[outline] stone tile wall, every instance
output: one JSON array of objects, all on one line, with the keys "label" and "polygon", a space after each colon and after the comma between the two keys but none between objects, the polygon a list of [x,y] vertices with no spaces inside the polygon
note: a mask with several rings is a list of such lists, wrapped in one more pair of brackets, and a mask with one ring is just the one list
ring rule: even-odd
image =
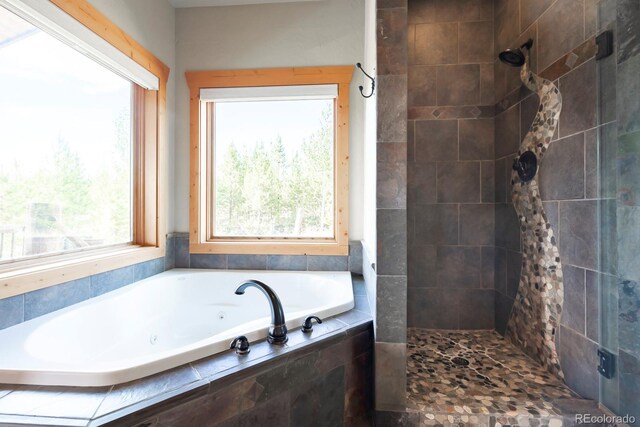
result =
[{"label": "stone tile wall", "polygon": [[16,296],[3,299],[0,299],[0,330],[86,300],[165,271],[165,257],[109,271]]},{"label": "stone tile wall", "polygon": [[[564,271],[565,300],[559,335],[560,358],[567,384],[584,397],[599,399],[613,412],[639,414],[640,408],[635,397],[640,389],[640,378],[637,373],[640,344],[637,322],[625,314],[640,307],[636,284],[640,274],[632,248],[637,248],[639,219],[635,194],[640,169],[638,143],[640,124],[640,84],[637,76],[640,69],[640,39],[637,34],[640,11],[637,2],[622,0],[495,0],[495,44],[497,51],[518,46],[530,37],[535,39],[531,57],[533,70],[557,84],[563,96],[563,107],[558,131],[539,169],[539,182],[546,212],[557,236]],[[510,168],[519,139],[526,133],[537,108],[537,99],[519,85],[517,69],[495,62],[496,116],[495,173],[496,222],[495,299],[495,321],[497,331],[504,332],[517,287],[521,260],[517,218],[510,202]],[[611,381],[598,376],[596,349],[602,345],[619,356],[620,374]],[[605,29],[614,31],[615,54],[596,63],[594,35]]]},{"label": "stone tile wall", "polygon": [[376,207],[377,250],[376,261],[376,294],[375,298],[376,328],[375,362],[376,376],[376,408],[404,408],[406,381],[406,329],[407,289],[407,80],[407,0],[378,0],[376,5],[377,81],[377,119],[376,180],[377,184]]},{"label": "stone tile wall", "polygon": [[492,329],[494,325],[494,137],[496,126],[493,116],[494,94],[494,31],[493,0],[409,0],[408,28],[409,63],[408,74],[408,194],[408,276],[408,323],[409,327],[456,329]]}]

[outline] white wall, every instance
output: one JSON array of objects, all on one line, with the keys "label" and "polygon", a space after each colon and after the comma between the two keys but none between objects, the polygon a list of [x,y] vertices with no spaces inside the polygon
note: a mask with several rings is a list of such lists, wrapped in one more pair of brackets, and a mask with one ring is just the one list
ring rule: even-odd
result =
[{"label": "white wall", "polygon": [[[313,2],[222,7],[176,9],[176,62],[177,66],[176,141],[175,157],[176,167],[175,186],[176,202],[175,231],[189,231],[189,97],[184,71],[215,69],[268,68],[272,67],[350,65],[363,61],[364,49],[364,0],[326,0],[321,2]],[[350,240],[360,240],[363,236],[363,139],[364,101],[356,87],[362,83],[361,75],[355,74],[351,89],[350,120],[350,216],[349,226]]]},{"label": "white wall", "polygon": [[[363,199],[364,203],[363,212],[363,250],[367,252],[370,262],[375,264],[377,251],[376,216],[377,150],[377,126],[376,95],[366,100],[364,115],[364,142],[363,146],[364,164],[364,182],[365,182]],[[364,60],[363,65],[365,70],[374,77],[376,73],[377,59],[376,36],[376,0],[366,0],[365,8],[364,45]],[[362,269],[367,269],[370,267],[365,265]]]},{"label": "white wall", "polygon": [[169,162],[167,169],[169,174],[168,179],[169,186],[168,193],[167,231],[175,230],[175,196],[173,183],[175,179],[174,151],[175,147],[175,84],[176,80],[175,19],[175,9],[165,0],[89,0],[90,3],[143,46],[166,64],[171,70],[167,88],[167,108],[169,132],[168,138]]}]

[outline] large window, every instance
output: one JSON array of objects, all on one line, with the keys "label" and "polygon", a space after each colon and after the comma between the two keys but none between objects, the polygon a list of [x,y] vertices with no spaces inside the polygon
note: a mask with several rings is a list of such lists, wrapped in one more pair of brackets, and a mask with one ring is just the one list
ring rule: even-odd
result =
[{"label": "large window", "polygon": [[169,68],[98,11],[86,0],[0,0],[0,298],[13,296],[102,272],[164,256],[166,181],[166,90]]},{"label": "large window", "polygon": [[[327,67],[318,71],[320,75],[306,74],[302,85],[294,70],[260,70],[256,74],[264,78],[231,79],[217,78],[215,71],[207,75],[211,80],[199,84],[195,80],[204,73],[187,73],[191,89],[197,103],[192,103],[192,118],[195,110],[197,122],[192,124],[192,147],[199,156],[192,160],[192,171],[194,194],[200,195],[195,214],[192,209],[192,251],[222,253],[301,253],[344,254],[347,249],[347,232],[346,228],[348,180],[347,164],[348,160],[348,84],[352,71],[351,67]],[[335,71],[324,74],[321,70]]]},{"label": "large window", "polygon": [[0,135],[0,263],[30,257],[132,242],[132,83],[0,6]]}]

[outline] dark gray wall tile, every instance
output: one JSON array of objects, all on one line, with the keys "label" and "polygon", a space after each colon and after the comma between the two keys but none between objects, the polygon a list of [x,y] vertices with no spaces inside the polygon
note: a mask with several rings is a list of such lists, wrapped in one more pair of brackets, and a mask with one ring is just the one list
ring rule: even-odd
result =
[{"label": "dark gray wall tile", "polygon": [[511,204],[496,204],[495,219],[496,236],[495,237],[495,245],[515,251],[520,251],[520,229],[519,220],[514,208]]},{"label": "dark gray wall tile", "polygon": [[458,243],[458,205],[452,204],[438,204],[436,205],[422,205],[416,207],[415,218],[415,239],[422,244],[445,244],[454,245]]},{"label": "dark gray wall tile", "polygon": [[456,293],[450,289],[434,288],[408,288],[407,308],[408,322],[408,327],[415,327],[433,329],[457,329],[459,324],[458,321],[458,302]]},{"label": "dark gray wall tile", "polygon": [[561,326],[560,331],[560,361],[565,377],[566,384],[583,397],[598,400],[598,375],[596,369],[598,364],[597,355],[597,344],[591,341],[568,328]]},{"label": "dark gray wall tile", "polygon": [[24,322],[24,295],[18,295],[16,296],[0,299],[0,330]]},{"label": "dark gray wall tile", "polygon": [[524,1],[520,1],[520,28],[524,29],[528,27],[542,15],[545,11],[555,0],[548,0],[528,1]]},{"label": "dark gray wall tile", "polygon": [[71,305],[91,298],[91,283],[89,277],[72,281],[27,293],[24,296],[24,315],[25,321],[32,319],[69,306]]},{"label": "dark gray wall tile", "polygon": [[376,339],[377,341],[393,343],[402,343],[406,342],[407,315],[407,276],[385,276],[379,275],[377,279],[377,300]]},{"label": "dark gray wall tile", "polygon": [[596,125],[597,96],[596,63],[594,58],[568,73],[560,79],[560,84],[559,88],[562,95],[562,112],[560,116],[559,130],[561,138],[562,137],[589,129]]},{"label": "dark gray wall tile", "polygon": [[599,274],[590,270],[586,270],[586,277],[585,288],[586,300],[585,304],[586,314],[586,336],[590,339],[596,342],[599,342],[599,311],[600,303],[599,297],[598,278]]},{"label": "dark gray wall tile", "polygon": [[617,61],[619,64],[624,63],[627,59],[640,55],[640,6],[637,1],[631,0],[618,0],[616,9],[618,33],[617,44]]},{"label": "dark gray wall tile", "polygon": [[413,163],[408,166],[408,198],[407,203],[412,204],[425,204],[436,203],[437,198],[436,185],[436,163],[434,162],[421,164]]},{"label": "dark gray wall tile", "polygon": [[439,203],[476,203],[480,202],[480,162],[441,162],[437,164],[437,198]]},{"label": "dark gray wall tile", "polygon": [[495,269],[494,273],[495,277],[495,290],[505,295],[507,294],[507,250],[503,248],[495,247]]},{"label": "dark gray wall tile", "polygon": [[175,268],[175,239],[172,237],[166,239],[165,256],[165,269],[168,270]]},{"label": "dark gray wall tile", "polygon": [[459,120],[459,160],[493,160],[494,156],[494,142],[495,138],[494,119],[478,119],[474,120]]},{"label": "dark gray wall tile", "polygon": [[482,105],[495,105],[495,79],[494,62],[489,64],[480,64],[480,79],[481,101],[480,99]]},{"label": "dark gray wall tile", "polygon": [[307,257],[303,255],[267,255],[267,270],[280,270],[299,271],[303,271],[307,270]]},{"label": "dark gray wall tile", "polygon": [[[458,30],[459,48],[458,46],[459,63],[472,63],[491,62],[495,61],[493,46],[494,41],[493,30],[493,21],[477,21],[475,22],[463,22],[459,23]],[[458,2],[449,2],[453,4]]]},{"label": "dark gray wall tile", "polygon": [[258,414],[257,410],[252,423],[247,422],[243,425],[251,426],[255,425],[287,425],[305,427],[344,425],[345,389],[345,366],[340,366],[322,377],[311,382],[298,385],[291,393],[291,403],[283,402],[282,408],[283,412],[290,408],[290,423],[286,423],[286,419],[274,419],[267,424],[264,412],[273,412],[274,408],[271,403]]},{"label": "dark gray wall tile", "polygon": [[377,272],[381,275],[406,275],[407,271],[407,217],[406,210],[392,209],[377,209]]},{"label": "dark gray wall tile", "polygon": [[496,51],[499,52],[511,46],[511,43],[519,36],[519,21],[513,18],[519,16],[519,1],[509,0],[496,0],[494,5],[495,33],[495,41]]},{"label": "dark gray wall tile", "polygon": [[534,119],[536,115],[540,104],[538,96],[535,94],[531,94],[524,99],[520,104],[521,111],[520,120],[520,139],[522,140],[529,131]]},{"label": "dark gray wall tile", "polygon": [[494,329],[494,298],[495,292],[488,289],[486,290],[468,290],[460,291],[459,310],[460,315],[459,324],[459,329]]},{"label": "dark gray wall tile", "polygon": [[583,0],[565,0],[556,2],[539,18],[538,23],[539,38],[538,45],[538,66],[539,70],[544,70],[556,60],[576,47],[583,41],[584,29],[584,9]]},{"label": "dark gray wall tile", "polygon": [[378,208],[394,209],[404,209],[406,206],[407,192],[407,166],[406,162],[407,156],[406,150],[407,144],[391,143],[379,143],[377,146],[378,157],[377,168],[377,182],[376,203]]},{"label": "dark gray wall tile", "polygon": [[495,161],[481,161],[481,201],[484,203],[491,203],[495,202]]},{"label": "dark gray wall tile", "polygon": [[344,256],[319,256],[311,255],[307,257],[308,259],[308,271],[348,271],[348,257]]},{"label": "dark gray wall tile", "polygon": [[436,245],[421,245],[410,248],[408,256],[409,268],[408,286],[413,287],[436,287]]},{"label": "dark gray wall tile", "polygon": [[515,298],[516,297],[519,285],[522,267],[522,253],[508,250],[507,252],[506,267],[506,291],[507,291],[506,295],[511,298]]},{"label": "dark gray wall tile", "polygon": [[640,93],[640,82],[638,78],[640,71],[640,54],[633,57],[618,65],[617,97],[616,110],[618,114],[618,134],[633,132],[640,129],[640,98],[637,93]]},{"label": "dark gray wall tile", "polygon": [[493,6],[492,1],[488,0],[461,0],[455,1],[441,0],[437,0],[435,11],[437,21],[444,22],[458,21],[462,22],[469,21],[481,21],[492,20]]},{"label": "dark gray wall tile", "polygon": [[379,75],[377,79],[377,118],[377,134],[378,142],[406,143],[407,137],[407,75]]},{"label": "dark gray wall tile", "polygon": [[586,132],[585,133],[585,198],[591,199],[592,198],[597,198],[599,194],[598,148],[598,130],[593,129]]},{"label": "dark gray wall tile", "polygon": [[496,277],[495,276],[495,267],[496,255],[495,257],[496,247],[483,247],[481,250],[482,262],[481,266],[482,288],[487,289],[494,289]]},{"label": "dark gray wall tile", "polygon": [[436,161],[453,160],[458,160],[458,120],[428,120],[426,121],[415,121],[415,158],[417,163],[424,163]]},{"label": "dark gray wall tile", "polygon": [[597,201],[571,201],[569,202],[561,202],[559,207],[560,221],[560,237],[559,241],[560,245],[560,254],[564,262],[589,269],[596,270],[598,265],[598,244]]},{"label": "dark gray wall tile", "polygon": [[634,416],[636,420],[640,420],[640,404],[637,397],[640,396],[640,360],[637,358],[621,350],[620,355],[620,401],[619,414],[628,414]]},{"label": "dark gray wall tile", "polygon": [[559,202],[543,202],[543,208],[545,212],[547,219],[550,224],[555,237],[557,242],[559,234]]},{"label": "dark gray wall tile", "polygon": [[437,248],[437,281],[438,287],[445,288],[481,288],[481,252],[479,247],[469,247],[441,246]]},{"label": "dark gray wall tile", "polygon": [[417,64],[425,65],[448,64],[458,64],[458,25],[455,21],[454,22],[440,23],[417,24],[415,31],[415,60]]},{"label": "dark gray wall tile", "polygon": [[476,105],[480,104],[480,66],[477,64],[465,64],[463,65],[441,65],[437,67],[437,101],[438,105],[448,106],[465,105]]},{"label": "dark gray wall tile", "polygon": [[217,254],[190,254],[190,268],[211,269],[227,269],[227,255]]},{"label": "dark gray wall tile", "polygon": [[[617,72],[616,53],[610,56],[596,61],[597,66],[598,92],[598,124],[608,123],[616,120],[616,98]],[[610,25],[606,28],[613,33],[614,40],[617,39],[616,25]],[[602,4],[607,2],[600,2]]]},{"label": "dark gray wall tile", "polygon": [[436,90],[436,66],[410,66],[408,72],[408,106],[433,106],[437,105]]},{"label": "dark gray wall tile", "polygon": [[563,273],[564,299],[563,310],[561,320],[561,324],[583,335],[585,334],[585,298],[585,270],[566,264],[562,266]]},{"label": "dark gray wall tile", "polygon": [[520,103],[500,114],[495,117],[495,134],[496,138],[495,143],[495,154],[497,159],[517,152],[520,142]]},{"label": "dark gray wall tile", "polygon": [[489,246],[494,244],[495,229],[494,220],[495,209],[493,204],[461,204],[459,214],[460,218],[459,241],[461,245],[470,245]]},{"label": "dark gray wall tile", "polygon": [[227,266],[229,269],[252,270],[266,270],[267,266],[267,255],[228,255],[227,260]]},{"label": "dark gray wall tile", "polygon": [[[406,73],[407,51],[407,14],[406,9],[401,7],[388,9],[381,9],[382,3],[377,6],[377,18],[376,27],[377,35],[376,39],[377,49],[377,72],[378,76]],[[377,101],[380,102],[380,96]],[[402,3],[406,4],[406,0]]]},{"label": "dark gray wall tile", "polygon": [[134,267],[132,266],[125,267],[91,276],[90,280],[91,292],[91,297],[101,295],[107,292],[112,291],[126,285],[131,284],[134,280]]},{"label": "dark gray wall tile", "polygon": [[504,335],[506,330],[507,325],[514,300],[499,292],[495,292],[495,328],[498,333]]},{"label": "dark gray wall tile", "polygon": [[539,168],[539,180],[540,192],[543,200],[556,200],[579,199],[584,198],[585,181],[584,150],[584,134],[580,133],[551,143],[543,159],[541,160]]},{"label": "dark gray wall tile", "polygon": [[636,206],[640,205],[639,199],[640,197],[640,132],[635,132],[630,134],[626,134],[619,137],[618,141],[617,172],[617,177],[618,195],[621,202],[629,206]]},{"label": "dark gray wall tile", "polygon": [[494,199],[496,203],[505,203],[511,200],[510,194],[510,190],[511,186],[510,181],[510,175],[507,170],[507,162],[509,162],[509,168],[511,167],[513,159],[509,158],[503,158],[495,161],[494,175],[495,189]]},{"label": "dark gray wall tile", "polygon": [[380,407],[386,405],[393,405],[404,406],[406,399],[405,395],[406,385],[406,344],[376,342],[375,347],[375,374],[376,407]]}]

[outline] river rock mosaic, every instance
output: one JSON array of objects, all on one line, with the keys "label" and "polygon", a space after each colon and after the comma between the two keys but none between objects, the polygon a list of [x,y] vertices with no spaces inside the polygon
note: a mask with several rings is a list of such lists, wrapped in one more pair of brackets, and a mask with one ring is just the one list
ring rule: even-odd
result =
[{"label": "river rock mosaic", "polygon": [[[507,425],[530,426],[560,426],[567,425],[572,416],[558,409],[557,402],[569,402],[578,398],[556,375],[548,371],[494,331],[449,331],[408,328],[407,393],[408,411],[419,413],[419,425],[435,425],[496,426]],[[457,358],[468,360],[468,364],[461,363]]]},{"label": "river rock mosaic", "polygon": [[[512,201],[519,218],[521,229],[523,259],[520,279],[517,293],[507,326],[506,337],[549,371],[563,379],[556,345],[556,333],[559,327],[563,304],[563,275],[557,243],[543,206],[537,182],[537,170],[531,180],[525,182],[521,180],[515,169],[512,173]],[[520,77],[525,86],[538,95],[540,103],[537,113],[528,132],[521,143],[516,160],[528,151],[535,154],[539,166],[550,144],[557,126],[562,106],[562,99],[559,90],[551,81],[541,78],[529,70],[528,59],[521,69]]]}]

